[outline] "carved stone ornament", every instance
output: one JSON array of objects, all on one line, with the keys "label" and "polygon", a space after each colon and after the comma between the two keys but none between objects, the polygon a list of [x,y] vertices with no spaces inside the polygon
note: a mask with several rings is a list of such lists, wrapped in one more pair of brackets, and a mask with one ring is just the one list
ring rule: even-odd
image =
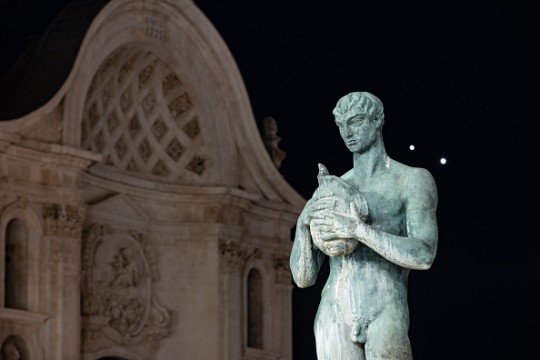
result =
[{"label": "carved stone ornament", "polygon": [[81,207],[76,207],[64,204],[43,204],[43,216],[46,226],[46,234],[50,236],[57,236],[78,238],[80,233],[81,226],[85,213],[85,209]]},{"label": "carved stone ornament", "polygon": [[225,270],[231,271],[240,270],[245,262],[248,255],[249,255],[245,244],[237,241],[220,239],[220,252],[224,260]]},{"label": "carved stone ornament", "polygon": [[24,210],[28,208],[29,202],[26,196],[22,196],[18,195],[15,197],[5,193],[1,195],[0,200],[0,209],[3,211],[9,207],[13,206],[14,207],[18,209]]},{"label": "carved stone ornament", "polygon": [[82,283],[83,305],[82,311],[85,325],[83,340],[85,349],[95,348],[97,343],[103,343],[103,337],[115,344],[128,345],[145,343],[152,346],[168,334],[170,319],[169,312],[156,301],[152,290],[154,282],[158,280],[157,265],[154,251],[144,235],[134,231],[117,231],[107,225],[95,224],[85,231],[83,241],[83,279]]}]

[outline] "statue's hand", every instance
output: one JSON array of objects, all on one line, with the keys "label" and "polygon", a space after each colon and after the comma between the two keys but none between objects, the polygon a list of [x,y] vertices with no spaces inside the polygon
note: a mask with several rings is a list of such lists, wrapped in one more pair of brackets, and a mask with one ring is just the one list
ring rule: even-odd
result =
[{"label": "statue's hand", "polygon": [[[367,225],[357,216],[341,213],[334,210],[327,210],[325,211],[317,212],[313,218],[312,225],[316,228],[319,235],[319,239],[322,241],[330,241],[338,239],[356,238],[363,237],[362,234],[365,234]],[[351,212],[352,214],[356,214],[354,207]]]},{"label": "statue's hand", "polygon": [[298,219],[298,223],[304,226],[309,227],[311,220],[316,218],[320,218],[323,213],[333,210],[336,202],[330,195],[320,197],[312,198],[308,200],[303,210]]}]

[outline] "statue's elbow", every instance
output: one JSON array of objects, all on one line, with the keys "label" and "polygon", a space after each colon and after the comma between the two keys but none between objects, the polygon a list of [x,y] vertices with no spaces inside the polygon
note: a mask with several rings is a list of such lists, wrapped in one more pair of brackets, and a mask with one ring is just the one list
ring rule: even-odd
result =
[{"label": "statue's elbow", "polygon": [[300,288],[307,288],[315,284],[313,283],[315,282],[303,281],[299,281],[301,282],[296,282],[297,286]]},{"label": "statue's elbow", "polygon": [[435,260],[436,254],[433,252],[428,252],[421,260],[419,263],[419,269],[422,270],[426,270],[430,269],[433,264]]},{"label": "statue's elbow", "polygon": [[294,272],[293,274],[293,279],[296,285],[300,288],[306,288],[314,285],[315,284],[315,280],[313,277],[305,275],[306,274],[300,275],[294,275]]}]

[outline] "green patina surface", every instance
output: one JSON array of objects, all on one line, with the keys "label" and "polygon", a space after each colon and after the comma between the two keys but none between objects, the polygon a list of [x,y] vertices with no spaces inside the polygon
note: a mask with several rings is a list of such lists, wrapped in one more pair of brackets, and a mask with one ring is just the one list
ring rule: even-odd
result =
[{"label": "green patina surface", "polygon": [[359,360],[390,359],[395,360],[412,359],[412,351],[408,335],[409,315],[407,300],[407,280],[410,269],[424,270],[430,268],[436,256],[438,236],[436,215],[437,203],[437,189],[432,175],[425,169],[408,166],[390,158],[386,152],[383,139],[384,110],[382,102],[375,95],[365,92],[353,92],[339,99],[333,112],[340,135],[353,157],[353,168],[341,176],[331,175],[324,165],[319,164],[318,180],[319,185],[299,216],[290,262],[295,283],[303,288],[314,284],[325,257],[329,256],[330,274],[324,287],[314,326],[318,360]]}]

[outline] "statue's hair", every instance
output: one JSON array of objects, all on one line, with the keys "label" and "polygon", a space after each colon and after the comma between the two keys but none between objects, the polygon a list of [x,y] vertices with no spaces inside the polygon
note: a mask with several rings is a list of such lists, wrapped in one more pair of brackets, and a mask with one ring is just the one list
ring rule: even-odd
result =
[{"label": "statue's hair", "polygon": [[339,99],[333,111],[334,116],[341,116],[351,111],[354,111],[360,113],[364,113],[368,115],[370,119],[375,119],[379,118],[384,124],[384,107],[380,99],[368,92],[352,92]]}]

